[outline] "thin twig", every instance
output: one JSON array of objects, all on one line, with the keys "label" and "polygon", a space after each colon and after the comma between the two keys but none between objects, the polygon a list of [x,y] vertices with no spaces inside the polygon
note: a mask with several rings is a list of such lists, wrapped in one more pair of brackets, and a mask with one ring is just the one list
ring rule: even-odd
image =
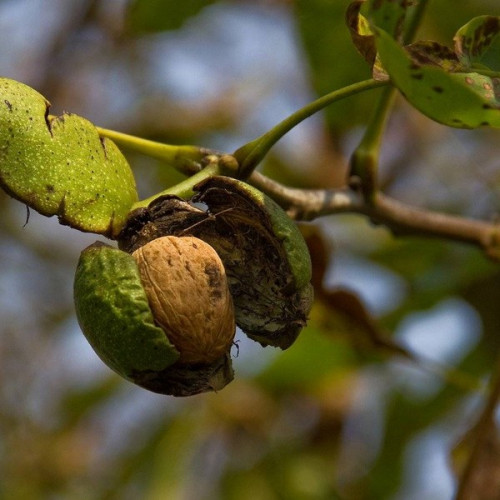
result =
[{"label": "thin twig", "polygon": [[335,102],[369,90],[389,85],[388,81],[378,81],[371,79],[363,81],[360,81],[329,93],[307,104],[290,115],[264,134],[236,150],[233,154],[239,164],[239,177],[245,179],[250,175],[274,145],[293,128],[306,119]]}]

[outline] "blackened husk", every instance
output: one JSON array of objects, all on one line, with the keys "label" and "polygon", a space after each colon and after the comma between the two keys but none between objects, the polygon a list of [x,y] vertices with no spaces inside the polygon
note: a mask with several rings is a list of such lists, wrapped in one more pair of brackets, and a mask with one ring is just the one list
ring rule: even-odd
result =
[{"label": "blackened husk", "polygon": [[153,239],[168,235],[180,236],[191,235],[204,240],[216,250],[224,264],[235,308],[236,323],[248,336],[264,345],[272,345],[285,349],[293,343],[306,322],[306,316],[309,310],[312,294],[309,286],[297,290],[282,241],[274,234],[272,225],[264,206],[260,204],[235,182],[226,182],[224,177],[216,177],[203,184],[192,201],[206,205],[208,210],[204,211],[174,196],[161,197],[153,201],[148,207],[132,213],[127,225],[118,239],[121,249],[131,252]]}]

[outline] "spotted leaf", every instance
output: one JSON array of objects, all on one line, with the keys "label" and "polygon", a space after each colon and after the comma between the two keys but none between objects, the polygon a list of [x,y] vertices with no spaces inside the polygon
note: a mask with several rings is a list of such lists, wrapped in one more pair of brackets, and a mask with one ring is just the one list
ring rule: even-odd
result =
[{"label": "spotted leaf", "polygon": [[449,126],[460,128],[475,128],[481,126],[500,127],[500,79],[488,77],[474,72],[464,73],[448,72],[438,65],[434,64],[422,64],[418,62],[385,31],[376,28],[376,40],[378,52],[382,63],[392,82],[412,105],[431,119]]},{"label": "spotted leaf", "polygon": [[500,71],[500,17],[490,16],[480,16],[475,18],[458,30],[454,38],[455,46],[455,51],[462,64],[470,68],[478,68],[485,67],[491,70]]},{"label": "spotted leaf", "polygon": [[124,223],[131,206],[137,199],[135,181],[128,163],[114,143],[100,138],[96,128],[87,120],[71,113],[52,118],[48,116],[49,102],[33,89],[21,83],[1,77],[0,82],[0,186],[10,195],[46,216],[57,215],[61,223],[83,231],[93,232],[112,237],[117,235]]},{"label": "spotted leaf", "polygon": [[412,3],[406,0],[355,0],[350,3],[346,12],[346,22],[354,44],[359,52],[372,67],[373,77],[378,80],[387,80],[388,76],[382,66],[378,57],[374,34],[371,26],[375,25],[389,33],[398,41],[402,41],[404,22],[406,17],[407,9]]}]

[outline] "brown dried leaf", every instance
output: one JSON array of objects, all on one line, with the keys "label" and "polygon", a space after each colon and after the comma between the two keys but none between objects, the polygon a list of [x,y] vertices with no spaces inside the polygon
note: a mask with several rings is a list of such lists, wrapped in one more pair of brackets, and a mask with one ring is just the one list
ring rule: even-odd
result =
[{"label": "brown dried leaf", "polygon": [[452,459],[459,481],[459,489],[455,500],[500,500],[500,430],[495,421],[496,412],[500,398],[500,363],[499,361],[496,375],[491,386],[491,390],[483,411],[477,422],[455,447],[452,453]]},{"label": "brown dried leaf", "polygon": [[353,43],[358,51],[372,67],[375,61],[377,51],[376,49],[374,36],[369,26],[369,22],[360,12],[361,8],[365,2],[362,0],[358,0],[352,2],[348,7],[346,13],[346,23],[350,33]]},{"label": "brown dried leaf", "polygon": [[463,68],[456,54],[451,48],[434,41],[419,41],[412,44],[405,46],[405,48],[411,57],[414,63],[420,65],[424,65],[437,66],[447,71],[453,72],[462,70]]},{"label": "brown dried leaf", "polygon": [[371,315],[357,295],[351,291],[339,288],[332,290],[325,289],[324,280],[331,254],[321,233],[317,228],[309,228],[305,237],[312,258],[313,268],[312,283],[314,287],[316,299],[322,302],[337,319],[341,326],[350,335],[353,342],[361,347],[376,348],[411,359],[414,357],[406,350],[388,338],[386,333],[380,326],[375,318]]},{"label": "brown dried leaf", "polygon": [[500,432],[493,419],[489,418],[481,423],[469,432],[465,438],[454,448],[452,457],[454,466],[460,479],[460,487],[456,500],[500,500]]}]

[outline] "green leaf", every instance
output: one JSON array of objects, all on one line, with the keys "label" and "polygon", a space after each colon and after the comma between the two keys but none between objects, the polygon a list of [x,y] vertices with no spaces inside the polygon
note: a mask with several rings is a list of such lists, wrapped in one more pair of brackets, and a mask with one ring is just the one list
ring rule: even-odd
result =
[{"label": "green leaf", "polygon": [[128,24],[131,31],[135,33],[147,33],[168,30],[172,30],[180,28],[187,19],[196,15],[205,7],[214,3],[214,0],[184,0],[180,1],[176,0],[135,0],[131,2],[128,13]]},{"label": "green leaf", "polygon": [[376,35],[377,47],[382,64],[389,75],[393,83],[413,106],[431,119],[452,127],[463,128],[476,128],[480,126],[500,127],[500,80],[475,73],[450,73],[435,65],[422,65],[417,62],[388,34],[382,30],[376,29]]},{"label": "green leaf", "polygon": [[8,79],[0,79],[0,185],[9,194],[46,216],[58,215],[60,223],[81,230],[115,237],[123,226],[127,215],[133,203],[137,202],[137,196],[134,177],[126,160],[113,142],[109,140],[101,140],[95,127],[89,121],[76,115],[66,114],[56,118],[48,118],[49,103],[37,92],[24,84]]},{"label": "green leaf", "polygon": [[454,38],[455,44],[455,50],[462,64],[470,68],[479,67],[486,67],[491,70],[500,71],[500,17],[492,16],[480,16],[475,18],[458,30]]}]

